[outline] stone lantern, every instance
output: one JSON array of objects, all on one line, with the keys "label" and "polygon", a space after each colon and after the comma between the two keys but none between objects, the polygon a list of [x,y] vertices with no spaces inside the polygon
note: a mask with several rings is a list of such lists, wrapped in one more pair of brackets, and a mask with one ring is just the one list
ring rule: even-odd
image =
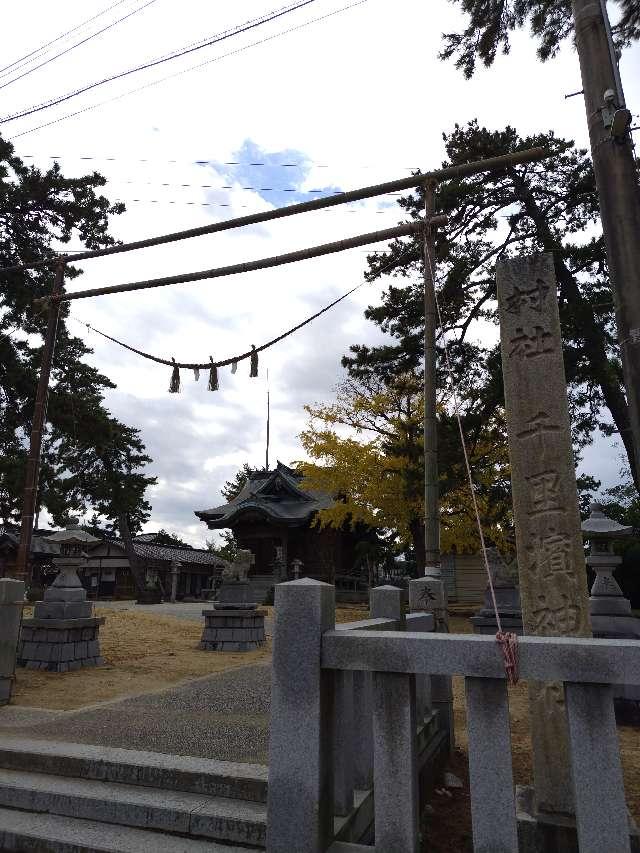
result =
[{"label": "stone lantern", "polygon": [[60,556],[53,559],[54,566],[59,570],[56,579],[44,594],[44,600],[35,603],[33,619],[24,619],[18,656],[18,664],[27,668],[61,672],[102,664],[98,636],[100,626],[106,620],[92,616],[92,603],[87,600],[87,594],[77,574],[78,569],[86,564],[85,546],[101,541],[80,528],[78,519],[73,518],[65,530],[48,536],[46,540],[60,545]]},{"label": "stone lantern", "polygon": [[[633,528],[624,526],[605,516],[601,504],[593,503],[590,508],[590,516],[581,525],[583,536],[590,546],[586,562],[596,573],[589,601],[593,637],[616,639],[640,639],[640,619],[631,615],[631,603],[624,595],[613,575],[613,571],[622,563],[622,558],[614,553],[615,541],[632,535]],[[615,688],[616,709],[635,722],[640,722],[640,687],[633,685],[620,685]]]},{"label": "stone lantern", "polygon": [[599,503],[591,503],[590,516],[581,525],[583,536],[590,544],[589,553],[585,561],[597,574],[591,590],[590,607],[594,636],[612,636],[611,630],[624,630],[624,623],[616,624],[598,617],[631,617],[631,608],[629,600],[625,598],[612,573],[622,562],[622,558],[613,553],[615,541],[631,535],[633,531],[632,527],[626,527],[607,517]]}]

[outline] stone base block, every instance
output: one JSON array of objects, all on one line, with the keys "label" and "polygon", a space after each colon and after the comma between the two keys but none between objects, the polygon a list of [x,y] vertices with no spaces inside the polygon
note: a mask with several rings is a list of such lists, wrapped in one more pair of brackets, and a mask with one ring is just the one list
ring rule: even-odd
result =
[{"label": "stone base block", "polygon": [[86,591],[83,587],[73,588],[67,588],[50,586],[44,591],[43,601],[52,603],[80,602],[85,603],[87,599],[87,595]]},{"label": "stone base block", "polygon": [[205,624],[199,648],[208,651],[240,652],[253,650],[258,648],[264,643],[266,638],[264,626],[265,611],[255,610],[206,610],[202,612],[205,618]]},{"label": "stone base block", "polygon": [[[519,853],[579,853],[576,824],[574,819],[565,815],[552,815],[536,813],[534,809],[534,792],[531,786],[516,786],[516,811],[518,830]],[[640,853],[640,835],[634,821],[629,816],[630,853]]]},{"label": "stone base block", "polygon": [[91,618],[93,605],[88,601],[44,601],[35,603],[34,612],[34,617],[41,619],[60,619],[67,620],[81,618]]},{"label": "stone base block", "polygon": [[100,653],[99,638],[99,628],[105,619],[53,620],[48,625],[45,619],[24,619],[17,655],[17,665],[21,667],[56,672],[66,672],[88,666],[100,666],[105,662]]}]

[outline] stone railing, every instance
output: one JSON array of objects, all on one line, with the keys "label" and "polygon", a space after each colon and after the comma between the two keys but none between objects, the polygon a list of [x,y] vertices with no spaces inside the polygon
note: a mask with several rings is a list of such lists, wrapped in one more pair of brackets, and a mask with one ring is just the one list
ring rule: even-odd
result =
[{"label": "stone railing", "polygon": [[25,588],[24,582],[12,579],[0,579],[0,705],[5,705],[10,701],[16,662],[16,652],[19,636]]},{"label": "stone railing", "polygon": [[[373,786],[374,766],[373,721],[373,673],[365,671],[342,670],[334,672],[333,743],[333,770],[334,778],[333,799],[334,831],[337,838],[349,840],[366,836],[368,825],[373,823],[373,805],[370,794]],[[370,619],[336,625],[336,629],[342,633],[368,631],[394,631],[431,632],[435,629],[433,615],[425,613],[404,614],[403,591],[389,585],[370,590]],[[418,744],[423,746],[418,757],[418,768],[435,753],[433,738],[437,716],[431,706],[431,677],[425,674],[416,678],[415,704]],[[443,741],[448,737],[437,738],[437,745],[447,748]]]},{"label": "stone railing", "polygon": [[[267,842],[267,853],[372,853],[418,853],[418,794],[416,748],[416,679],[426,675],[465,676],[474,850],[519,853],[506,681],[501,653],[493,637],[399,631],[366,624],[366,630],[335,628],[334,588],[306,578],[276,587],[276,621],[274,639]],[[629,853],[629,830],[613,705],[613,684],[640,684],[640,642],[571,638],[522,637],[519,641],[519,665],[521,679],[564,683],[580,853]],[[334,798],[345,797],[351,781],[346,779],[350,751],[344,742],[355,743],[357,735],[347,730],[334,738],[336,710],[355,700],[358,714],[368,700],[372,709],[373,794],[376,848],[336,841]],[[370,700],[360,699],[366,678],[371,677]]]}]

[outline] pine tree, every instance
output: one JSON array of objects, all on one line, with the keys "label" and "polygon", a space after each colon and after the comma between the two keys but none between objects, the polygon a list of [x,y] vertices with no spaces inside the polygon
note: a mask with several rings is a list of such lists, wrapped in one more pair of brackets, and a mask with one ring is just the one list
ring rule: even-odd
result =
[{"label": "pine tree", "polygon": [[[528,26],[538,45],[538,56],[543,61],[553,57],[558,51],[562,43],[573,35],[574,27],[571,0],[493,0],[454,0],[468,17],[466,26],[462,32],[444,34],[444,48],[439,56],[444,59],[454,59],[456,65],[468,79],[473,75],[478,59],[486,66],[492,65],[498,53],[508,54],[510,50],[510,35],[516,30]],[[624,46],[640,39],[640,2],[636,0],[617,0],[621,13],[618,22],[613,28],[615,40],[619,46]]]},{"label": "pine tree", "polygon": [[[108,378],[82,360],[92,351],[66,327],[69,314],[68,303],[62,306],[50,387],[42,456],[38,509],[47,508],[56,524],[64,524],[70,515],[92,512],[113,523],[122,511],[128,514],[133,531],[149,516],[150,507],[144,496],[146,487],[156,481],[141,471],[150,460],[137,431],[114,418],[104,406],[104,390],[116,387]],[[0,268],[56,257],[56,247],[78,241],[91,250],[115,243],[108,231],[109,217],[124,212],[123,204],[113,204],[97,192],[107,181],[97,172],[78,178],[65,178],[56,162],[46,172],[26,165],[15,153],[12,145],[0,137]],[[26,460],[46,316],[33,302],[51,293],[53,267],[0,273],[0,517],[7,524],[19,518]],[[73,281],[82,271],[68,265],[67,278]]]},{"label": "pine tree", "polygon": [[[536,146],[564,147],[564,152],[542,163],[509,167],[500,172],[445,182],[439,187],[436,198],[437,212],[449,215],[448,227],[438,230],[436,241],[438,292],[456,380],[464,403],[466,428],[472,436],[504,401],[499,343],[482,343],[477,330],[483,326],[482,340],[487,341],[490,324],[497,326],[495,264],[497,257],[545,251],[553,253],[557,279],[565,364],[576,451],[592,440],[597,427],[607,434],[619,433],[637,487],[627,404],[616,338],[613,299],[608,279],[605,247],[599,227],[599,209],[591,163],[586,152],[555,138],[552,132],[522,138],[511,126],[502,131],[490,131],[473,122],[444,136],[448,165],[478,160]],[[386,251],[369,256],[369,277],[391,264],[384,274],[400,280],[386,289],[379,306],[369,307],[364,314],[390,336],[389,342],[373,347],[354,345],[342,363],[354,377],[378,376],[386,380],[421,367],[423,326],[422,247],[419,239],[394,241]],[[424,196],[420,190],[398,200],[403,213],[415,220],[424,214]],[[439,387],[446,385],[441,348],[438,369]]]}]

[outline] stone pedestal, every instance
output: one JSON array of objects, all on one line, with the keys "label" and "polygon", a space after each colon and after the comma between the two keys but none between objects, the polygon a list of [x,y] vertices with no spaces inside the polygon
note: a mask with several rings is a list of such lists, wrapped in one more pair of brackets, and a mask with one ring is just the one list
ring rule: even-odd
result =
[{"label": "stone pedestal", "polygon": [[266,640],[264,623],[265,611],[254,609],[213,609],[202,611],[205,618],[205,626],[199,648],[208,651],[243,652],[258,649]]},{"label": "stone pedestal", "polygon": [[[519,635],[523,635],[523,625],[519,591],[518,587],[503,587],[494,589],[501,625],[503,632],[511,632]],[[470,619],[475,634],[495,635],[499,629],[493,606],[490,590],[486,589],[483,607]]]},{"label": "stone pedestal", "polygon": [[[523,634],[522,614],[519,589],[517,583],[517,565],[513,559],[508,564],[496,548],[487,548],[487,558],[491,575],[500,622],[503,632],[511,632],[519,635]],[[495,635],[499,629],[490,589],[487,584],[483,607],[470,620],[474,629],[474,633],[488,635]]]},{"label": "stone pedestal", "polygon": [[214,606],[216,609],[255,610],[257,606],[257,602],[253,600],[251,585],[248,580],[230,580],[224,579],[218,591]]},{"label": "stone pedestal", "polygon": [[102,665],[104,661],[100,654],[99,639],[99,627],[106,620],[92,617],[92,603],[87,600],[87,592],[82,586],[75,569],[84,562],[84,558],[64,556],[54,561],[61,569],[54,583],[45,591],[44,600],[36,603],[34,609],[34,618],[23,620],[17,665],[31,669],[40,669],[53,672],[65,672],[87,666]]},{"label": "stone pedestal", "polygon": [[265,642],[265,632],[264,623],[265,611],[257,610],[257,603],[251,600],[251,587],[248,577],[249,568],[255,562],[252,553],[247,549],[239,549],[233,565],[223,571],[222,582],[212,610],[203,610],[205,625],[200,645],[201,649],[209,651],[242,652],[256,649]]},{"label": "stone pedestal", "polygon": [[100,653],[99,636],[99,626],[105,623],[105,618],[56,619],[33,619],[24,620],[18,654],[18,665],[30,669],[40,669],[52,672],[66,672],[88,666],[101,666],[105,662]]}]

